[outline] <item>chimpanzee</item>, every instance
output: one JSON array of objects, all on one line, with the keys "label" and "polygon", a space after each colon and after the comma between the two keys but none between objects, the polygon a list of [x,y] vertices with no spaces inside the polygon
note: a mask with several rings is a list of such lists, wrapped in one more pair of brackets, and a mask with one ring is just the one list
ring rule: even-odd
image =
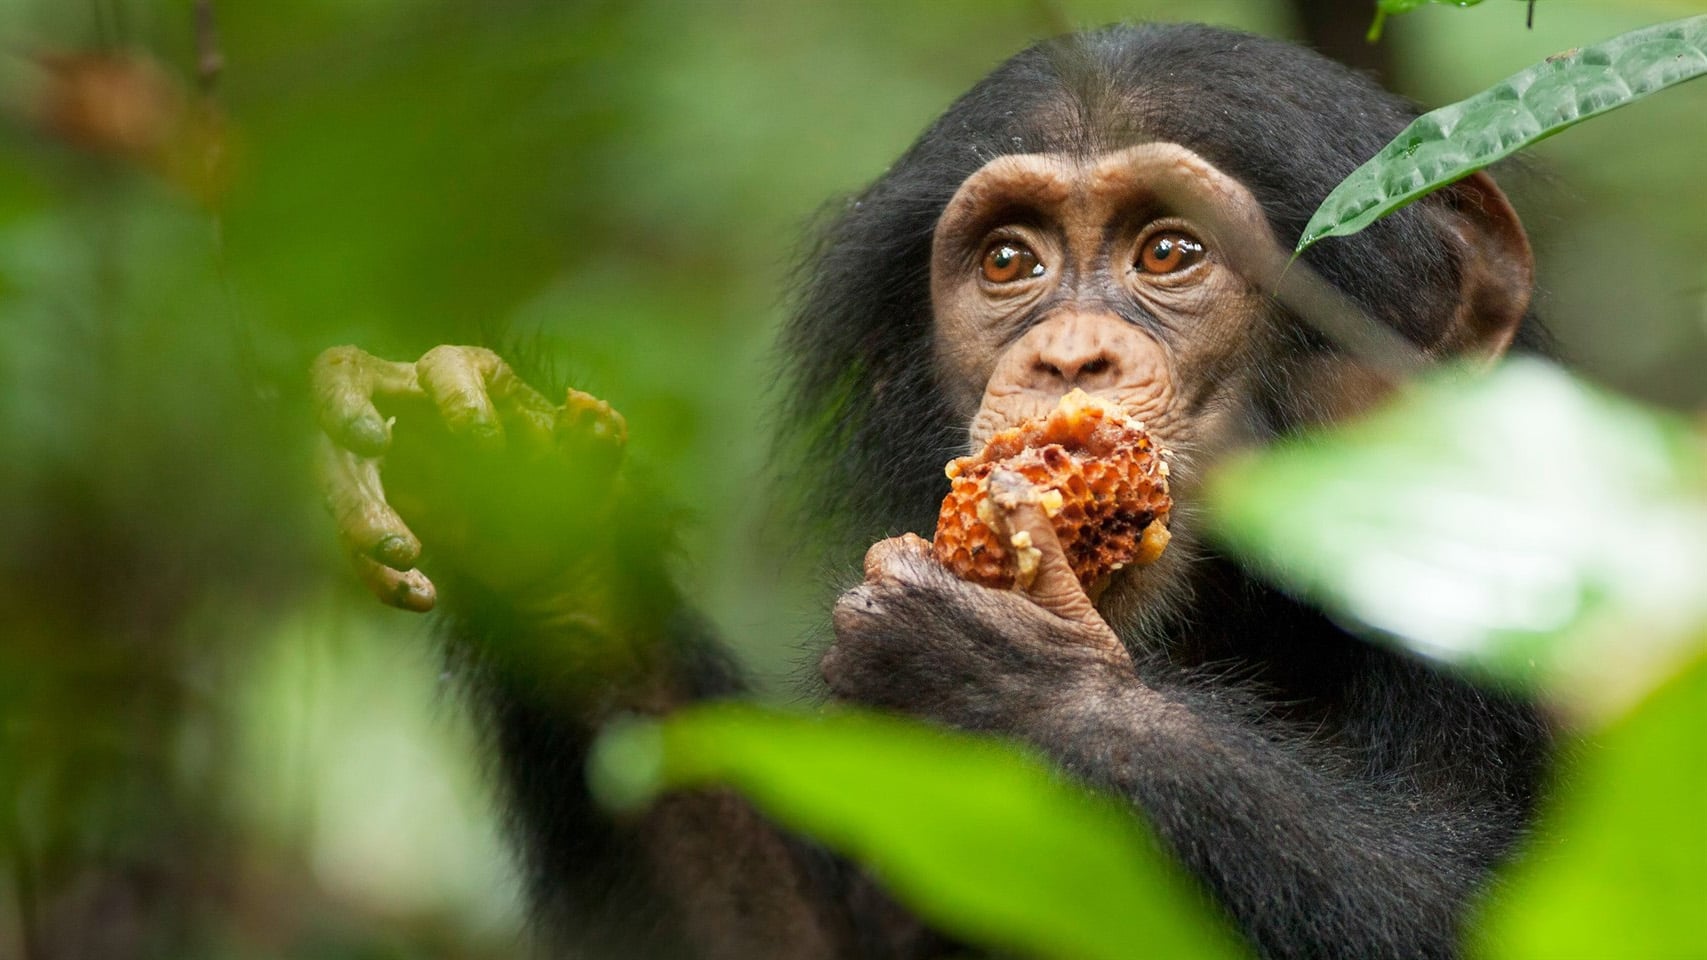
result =
[{"label": "chimpanzee", "polygon": [[[1248,250],[1296,239],[1316,203],[1415,116],[1411,106],[1341,66],[1286,43],[1196,25],[1117,26],[1034,46],[1006,62],[951,106],[887,172],[845,206],[815,244],[782,341],[790,393],[782,450],[814,516],[835,518],[835,543],[931,530],[946,461],[1078,387],[1120,405],[1174,451],[1174,543],[1155,566],[1122,572],[1094,602],[1070,573],[1045,517],[1021,505],[1008,520],[1043,550],[1041,573],[1026,591],[996,591],[950,577],[915,533],[878,541],[865,556],[865,579],[840,597],[821,671],[832,697],[1028,742],[1079,780],[1130,801],[1265,957],[1451,957],[1469,907],[1529,824],[1549,754],[1550,728],[1535,706],[1353,638],[1321,614],[1258,582],[1203,541],[1196,483],[1220,457],[1358,407],[1363,368],[1251,280]],[[775,829],[730,793],[675,795],[636,818],[609,818],[589,800],[583,769],[589,739],[609,716],[739,693],[743,682],[659,559],[660,515],[618,465],[626,425],[607,405],[578,392],[554,406],[487,349],[443,346],[406,365],[344,347],[326,351],[314,368],[329,502],[366,583],[390,604],[423,611],[442,593],[457,660],[489,722],[540,928],[574,956],[930,957],[955,951],[846,863]],[[1430,359],[1545,348],[1530,309],[1531,255],[1518,219],[1490,177],[1477,174],[1349,238],[1323,241],[1302,259],[1340,295]]]}]

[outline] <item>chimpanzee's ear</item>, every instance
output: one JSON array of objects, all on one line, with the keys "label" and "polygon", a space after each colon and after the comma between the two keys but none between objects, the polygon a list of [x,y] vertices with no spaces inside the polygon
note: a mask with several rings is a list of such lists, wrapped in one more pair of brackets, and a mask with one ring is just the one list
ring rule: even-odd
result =
[{"label": "chimpanzee's ear", "polygon": [[1515,336],[1530,304],[1534,267],[1530,244],[1516,212],[1489,174],[1480,171],[1444,190],[1445,204],[1432,206],[1446,236],[1454,242],[1460,283],[1458,304],[1450,326],[1430,351],[1437,354],[1491,360],[1502,354]]}]

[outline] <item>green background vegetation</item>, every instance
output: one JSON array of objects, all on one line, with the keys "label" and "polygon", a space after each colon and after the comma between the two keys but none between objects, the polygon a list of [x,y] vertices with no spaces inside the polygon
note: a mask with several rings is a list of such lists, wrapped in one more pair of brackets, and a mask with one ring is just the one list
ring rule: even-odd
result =
[{"label": "green background vegetation", "polygon": [[[67,957],[519,957],[519,913],[473,742],[421,619],[376,608],[348,578],[308,480],[304,370],[321,347],[351,341],[399,359],[505,328],[628,415],[636,460],[690,513],[680,571],[774,700],[787,701],[830,587],[815,558],[766,521],[767,350],[799,239],[824,206],[875,177],[953,97],[1012,51],[1065,25],[1183,16],[1296,38],[1302,26],[1280,2],[843,3],[306,2],[276,6],[216,2],[223,71],[203,95],[190,2],[11,0],[0,8],[0,678],[0,957],[48,944]],[[1630,395],[1698,417],[1707,406],[1707,84],[1690,84],[1541,144],[1509,186],[1540,255],[1541,307],[1583,373]],[[1389,83],[1430,106],[1466,96],[1551,53],[1700,8],[1681,1],[1541,0],[1530,32],[1520,3],[1424,9],[1385,24]],[[163,70],[162,116],[222,115],[217,136],[193,119],[141,153],[77,139],[51,107],[55,70],[107,56],[145,57]],[[1679,778],[1635,793],[1702,794],[1702,747],[1672,723],[1653,748]]]}]

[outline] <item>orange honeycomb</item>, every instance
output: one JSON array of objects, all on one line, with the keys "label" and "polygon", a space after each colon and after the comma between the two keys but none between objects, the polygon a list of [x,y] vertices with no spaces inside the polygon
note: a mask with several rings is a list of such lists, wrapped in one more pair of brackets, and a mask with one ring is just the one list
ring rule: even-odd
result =
[{"label": "orange honeycomb", "polygon": [[978,455],[959,458],[946,465],[951,488],[940,509],[933,547],[936,558],[962,579],[997,588],[1028,586],[1040,555],[1023,530],[1014,538],[998,532],[1000,510],[992,501],[992,480],[1021,489],[1025,499],[1034,498],[1049,516],[1074,573],[1087,590],[1096,589],[1103,578],[1129,564],[1146,565],[1159,557],[1167,542],[1166,522],[1172,503],[1168,493],[1166,451],[1159,451],[1140,423],[1076,389],[1046,417],[998,432]]}]

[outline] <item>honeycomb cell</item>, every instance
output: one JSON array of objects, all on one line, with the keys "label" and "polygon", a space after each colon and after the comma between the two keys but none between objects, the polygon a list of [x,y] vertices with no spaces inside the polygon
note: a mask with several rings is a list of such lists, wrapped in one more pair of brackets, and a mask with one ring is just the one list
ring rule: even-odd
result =
[{"label": "honeycomb cell", "polygon": [[1075,389],[1046,417],[998,432],[978,454],[950,461],[946,469],[951,488],[941,507],[932,549],[938,560],[963,580],[1003,589],[1014,587],[1021,576],[1020,553],[998,529],[999,512],[990,499],[990,477],[999,470],[1015,472],[1031,484],[1052,523],[1074,573],[1088,590],[1123,565],[1153,563],[1167,543],[1166,523],[1171,507],[1164,455],[1137,421]]}]

